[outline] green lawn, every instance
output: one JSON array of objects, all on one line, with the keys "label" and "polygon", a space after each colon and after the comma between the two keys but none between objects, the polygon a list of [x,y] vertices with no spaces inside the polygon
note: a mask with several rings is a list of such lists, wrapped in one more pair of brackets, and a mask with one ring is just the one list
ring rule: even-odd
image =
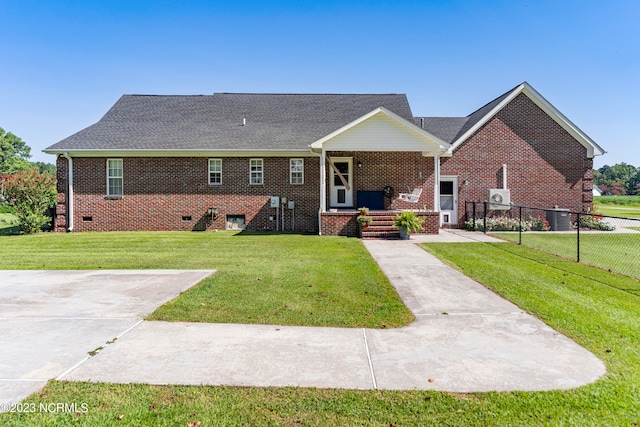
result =
[{"label": "green lawn", "polygon": [[604,215],[631,218],[640,218],[640,196],[599,196],[594,198],[594,206],[598,212]]},{"label": "green lawn", "polygon": [[597,196],[593,198],[593,203],[597,205],[602,205],[625,206],[640,207],[640,196],[636,195],[637,196]]},{"label": "green lawn", "polygon": [[628,207],[624,207],[605,205],[598,205],[597,208],[598,212],[604,215],[627,218],[640,218],[640,208]]},{"label": "green lawn", "polygon": [[502,392],[466,394],[416,391],[372,391],[294,388],[261,388],[95,384],[51,381],[44,390],[29,397],[24,403],[38,405],[52,402],[87,403],[88,411],[79,415],[62,413],[6,414],[0,416],[0,425],[95,425],[184,426],[200,420],[202,426],[271,425],[419,426],[426,425],[475,426],[519,426],[564,425],[587,426],[635,426],[640,420],[640,303],[638,281],[548,255],[518,245],[477,243],[449,244],[425,244],[429,251],[501,294],[590,350],[606,363],[609,372],[595,383],[572,390],[541,392]]},{"label": "green lawn", "polygon": [[19,233],[21,231],[17,225],[17,217],[15,214],[3,212],[0,212],[0,236],[5,235],[11,235]]},{"label": "green lawn", "polygon": [[396,327],[406,325],[413,320],[413,316],[358,239],[322,236],[283,234],[225,232],[143,232],[123,233],[44,233],[28,236],[5,236],[0,239],[0,257],[3,269],[217,269],[217,275],[203,281],[174,300],[161,307],[148,317],[155,320],[353,327]]},{"label": "green lawn", "polygon": [[[640,259],[638,255],[640,251],[640,234],[625,234],[604,232],[596,234],[580,233],[580,262],[611,270],[618,273],[635,277],[640,279]],[[576,260],[578,255],[577,248],[577,238],[576,233],[567,234],[545,233],[532,233],[524,232],[522,236],[522,244],[570,259]],[[496,236],[507,240],[518,241],[518,233],[491,233]]]}]

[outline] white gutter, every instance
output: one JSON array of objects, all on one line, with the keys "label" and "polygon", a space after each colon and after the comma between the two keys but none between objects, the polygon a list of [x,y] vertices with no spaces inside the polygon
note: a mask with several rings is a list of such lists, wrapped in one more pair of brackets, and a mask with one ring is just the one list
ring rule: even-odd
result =
[{"label": "white gutter", "polygon": [[73,212],[73,163],[72,159],[69,155],[68,152],[64,152],[63,155],[68,161],[68,193],[66,199],[68,224],[69,224],[67,231],[72,232],[74,227]]}]

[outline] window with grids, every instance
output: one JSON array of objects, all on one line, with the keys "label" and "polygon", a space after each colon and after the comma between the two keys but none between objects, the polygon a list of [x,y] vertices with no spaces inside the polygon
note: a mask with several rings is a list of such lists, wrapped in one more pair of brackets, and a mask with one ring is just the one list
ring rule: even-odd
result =
[{"label": "window with grids", "polygon": [[222,185],[222,159],[209,159],[209,185]]},{"label": "window with grids", "polygon": [[123,196],[123,163],[122,159],[107,159],[107,196]]},{"label": "window with grids", "polygon": [[290,183],[296,185],[304,184],[304,159],[290,159]]},{"label": "window with grids", "polygon": [[250,159],[250,185],[263,185],[263,159]]}]

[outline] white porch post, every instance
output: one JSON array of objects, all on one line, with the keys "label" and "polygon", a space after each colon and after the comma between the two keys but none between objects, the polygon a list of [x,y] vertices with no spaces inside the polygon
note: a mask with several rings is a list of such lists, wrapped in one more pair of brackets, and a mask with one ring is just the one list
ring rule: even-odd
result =
[{"label": "white porch post", "polygon": [[[440,153],[434,153],[434,211],[440,212],[440,192],[439,188],[440,180]],[[442,226],[442,217],[440,214],[439,225]]]},{"label": "white porch post", "polygon": [[320,206],[318,219],[319,221],[319,234],[322,235],[322,222],[321,213],[326,212],[326,152],[323,146],[321,150],[320,161]]}]

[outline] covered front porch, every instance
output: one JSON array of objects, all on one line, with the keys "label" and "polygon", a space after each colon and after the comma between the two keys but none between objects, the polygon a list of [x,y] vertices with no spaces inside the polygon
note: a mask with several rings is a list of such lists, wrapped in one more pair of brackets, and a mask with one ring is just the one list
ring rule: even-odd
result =
[{"label": "covered front porch", "polygon": [[320,234],[356,236],[361,235],[357,221],[358,208],[367,207],[374,220],[368,237],[394,237],[398,232],[392,224],[393,217],[400,211],[412,210],[425,218],[425,233],[437,233],[441,224],[440,207],[440,157],[448,153],[449,144],[392,112],[381,107],[312,144],[310,149],[319,156],[320,176],[320,198],[319,221]]}]

